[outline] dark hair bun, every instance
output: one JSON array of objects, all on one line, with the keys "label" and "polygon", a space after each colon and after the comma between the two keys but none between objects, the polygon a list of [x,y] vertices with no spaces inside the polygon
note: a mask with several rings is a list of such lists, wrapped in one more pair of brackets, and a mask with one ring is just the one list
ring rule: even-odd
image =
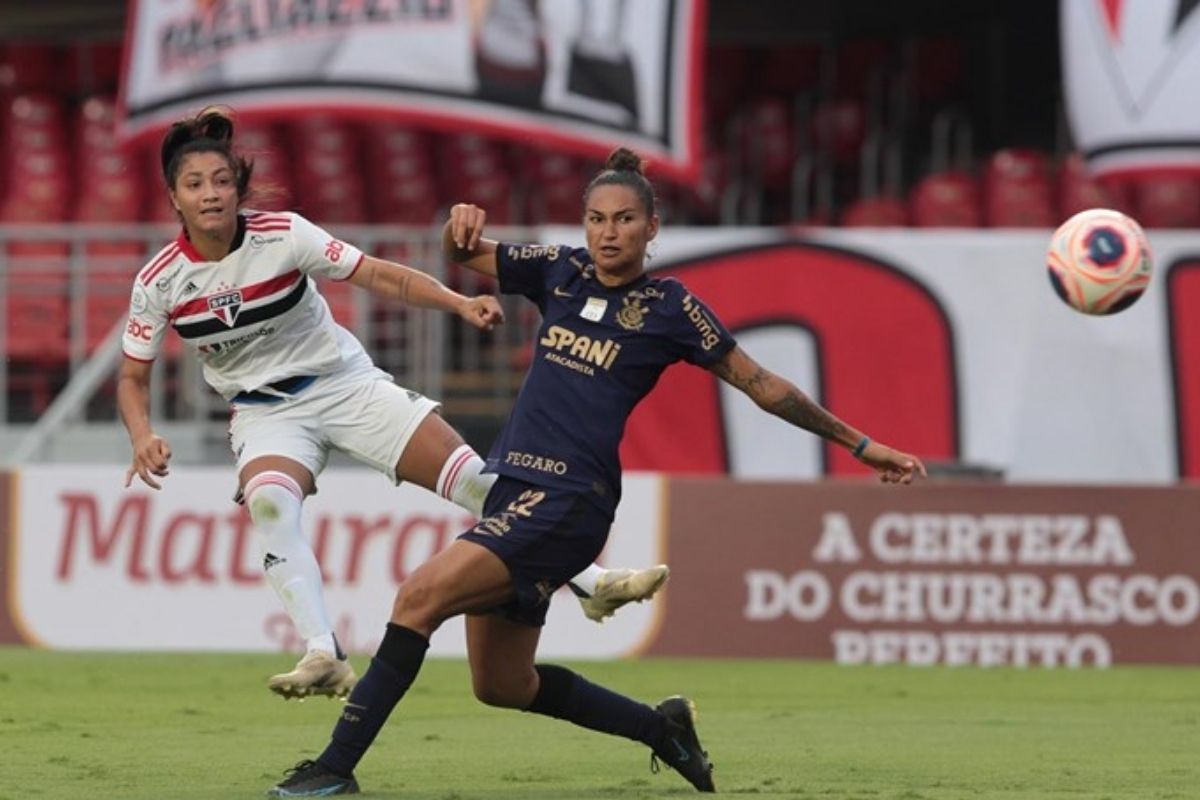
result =
[{"label": "dark hair bun", "polygon": [[619,147],[610,154],[605,164],[605,169],[616,171],[625,171],[634,172],[638,174],[643,174],[643,160],[634,152],[628,148],[624,147]]},{"label": "dark hair bun", "polygon": [[197,117],[195,123],[198,137],[207,138],[220,142],[232,142],[234,129],[234,124],[230,115],[223,109],[216,107],[210,107],[203,110]]},{"label": "dark hair bun", "polygon": [[195,116],[181,120],[173,124],[164,137],[160,152],[161,165],[165,177],[170,178],[170,165],[173,158],[184,146],[193,141],[206,139],[223,144],[232,144],[234,129],[233,119],[225,109],[219,107],[211,106],[204,109]]}]

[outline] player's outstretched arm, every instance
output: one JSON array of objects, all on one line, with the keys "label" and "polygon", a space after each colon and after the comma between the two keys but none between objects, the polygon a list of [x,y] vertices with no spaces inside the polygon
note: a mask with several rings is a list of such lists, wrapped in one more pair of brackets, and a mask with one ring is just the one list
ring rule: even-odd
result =
[{"label": "player's outstretched arm", "polygon": [[468,297],[451,290],[431,275],[408,266],[364,255],[362,263],[348,281],[379,296],[401,301],[410,306],[444,311],[457,314],[476,328],[488,330],[503,322],[504,316],[500,304],[494,297],[487,295]]},{"label": "player's outstretched arm", "polygon": [[496,251],[498,242],[482,237],[487,211],[475,205],[464,203],[452,205],[449,218],[443,230],[443,252],[448,259],[472,270],[494,278],[497,274]]},{"label": "player's outstretched arm", "polygon": [[155,489],[162,488],[153,476],[164,477],[168,474],[168,463],[171,457],[171,450],[165,439],[154,433],[149,418],[149,387],[152,363],[138,361],[127,357],[123,360],[120,370],[117,389],[118,407],[121,418],[129,434],[133,451],[132,463],[125,476],[125,486],[129,487],[135,474],[147,485]]},{"label": "player's outstretched arm", "polygon": [[925,467],[918,458],[876,442],[842,421],[813,400],[792,383],[758,364],[738,346],[710,368],[716,375],[748,396],[761,408],[792,424],[846,447],[861,461],[876,470],[883,482],[910,484],[915,475],[926,475]]}]

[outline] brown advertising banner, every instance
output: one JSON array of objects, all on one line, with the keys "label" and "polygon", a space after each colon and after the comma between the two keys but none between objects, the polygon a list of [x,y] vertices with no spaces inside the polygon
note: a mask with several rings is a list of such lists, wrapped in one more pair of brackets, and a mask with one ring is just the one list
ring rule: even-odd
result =
[{"label": "brown advertising banner", "polygon": [[1200,488],[1041,487],[933,484],[902,488],[855,482],[814,484],[756,483],[679,479],[670,481],[667,555],[673,571],[657,636],[647,654],[833,659],[838,662],[1069,667],[1137,663],[1200,664],[1200,536]]}]

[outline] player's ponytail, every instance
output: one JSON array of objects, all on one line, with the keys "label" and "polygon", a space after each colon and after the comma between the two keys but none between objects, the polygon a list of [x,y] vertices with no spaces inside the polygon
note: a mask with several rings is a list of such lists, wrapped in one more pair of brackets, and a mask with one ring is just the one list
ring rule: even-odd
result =
[{"label": "player's ponytail", "polygon": [[618,147],[608,157],[602,170],[594,177],[585,190],[584,198],[585,204],[593,189],[603,185],[623,185],[634,189],[642,201],[648,217],[653,217],[656,212],[656,200],[653,188],[644,173],[645,163],[637,153],[626,147]]},{"label": "player's ponytail", "polygon": [[249,193],[249,186],[254,164],[233,150],[234,122],[231,113],[225,108],[213,106],[204,109],[195,116],[183,119],[174,123],[164,136],[161,146],[160,155],[163,176],[168,188],[173,189],[184,157],[188,154],[202,152],[214,152],[223,155],[234,172],[239,201],[244,201]]}]

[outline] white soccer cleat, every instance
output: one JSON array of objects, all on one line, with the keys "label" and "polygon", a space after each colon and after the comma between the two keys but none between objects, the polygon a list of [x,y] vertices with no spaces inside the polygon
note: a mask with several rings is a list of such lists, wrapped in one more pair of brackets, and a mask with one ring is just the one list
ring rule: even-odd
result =
[{"label": "white soccer cleat", "polygon": [[302,699],[309,696],[318,695],[342,698],[347,697],[357,681],[357,677],[352,667],[347,660],[340,660],[330,653],[320,650],[313,650],[305,654],[292,671],[272,676],[268,682],[268,689],[286,699]]},{"label": "white soccer cleat", "polygon": [[642,602],[652,597],[668,580],[670,571],[666,565],[659,565],[654,567],[640,570],[628,569],[607,570],[597,581],[595,591],[589,596],[579,598],[585,617],[599,624],[628,602]]}]

